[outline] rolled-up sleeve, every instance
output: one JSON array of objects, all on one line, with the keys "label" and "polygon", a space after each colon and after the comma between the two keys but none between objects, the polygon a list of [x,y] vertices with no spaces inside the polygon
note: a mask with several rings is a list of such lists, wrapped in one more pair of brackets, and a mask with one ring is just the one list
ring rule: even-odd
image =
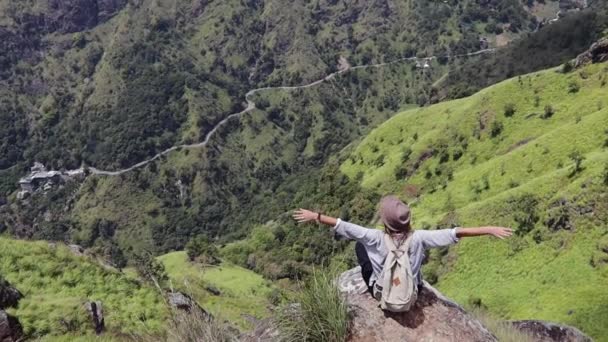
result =
[{"label": "rolled-up sleeve", "polygon": [[459,240],[456,233],[458,228],[451,229],[444,229],[429,231],[431,230],[418,230],[417,233],[422,243],[425,248],[431,248],[448,246],[457,243]]},{"label": "rolled-up sleeve", "polygon": [[366,228],[338,219],[338,221],[334,227],[334,231],[338,234],[345,237],[349,239],[355,240],[365,245],[374,245],[379,243],[383,236],[383,232],[379,230],[375,229]]}]

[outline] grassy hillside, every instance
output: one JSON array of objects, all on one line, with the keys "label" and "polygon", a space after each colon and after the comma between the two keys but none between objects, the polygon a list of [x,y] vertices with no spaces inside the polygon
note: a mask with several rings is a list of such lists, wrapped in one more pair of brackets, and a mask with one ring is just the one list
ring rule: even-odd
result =
[{"label": "grassy hillside", "polygon": [[608,256],[605,251],[608,240],[608,148],[608,102],[607,98],[608,64],[603,63],[564,73],[558,68],[518,77],[485,89],[471,97],[400,113],[369,134],[342,165],[341,170],[352,179],[359,179],[362,186],[383,193],[397,193],[412,204],[414,225],[425,228],[459,226],[499,225],[515,227],[516,235],[508,241],[492,241],[486,238],[461,241],[457,247],[432,252],[432,260],[425,268],[426,277],[448,295],[461,303],[476,303],[507,319],[544,319],[575,325],[599,341],[608,341]]},{"label": "grassy hillside", "polygon": [[[278,296],[278,292],[273,291],[273,286],[259,275],[251,271],[226,263],[216,266],[203,267],[198,264],[190,262],[185,252],[173,252],[157,258],[164,264],[171,282],[174,288],[189,293],[204,308],[216,316],[234,323],[240,328],[249,329],[253,327],[252,322],[248,317],[252,317],[256,319],[262,319],[269,316],[270,299],[272,294]],[[218,290],[220,294],[214,294],[210,291]],[[280,296],[275,298],[280,301]]]},{"label": "grassy hillside", "polygon": [[[29,337],[53,336],[94,335],[92,324],[84,307],[86,301],[94,300],[102,302],[105,316],[106,327],[110,336],[123,334],[156,333],[162,332],[169,313],[163,300],[156,289],[130,279],[117,271],[105,269],[98,264],[83,257],[76,256],[66,247],[60,244],[51,245],[47,242],[28,242],[4,238],[0,238],[0,274],[24,294],[17,309],[10,309],[10,313],[18,317],[24,328],[25,334]],[[69,339],[73,337],[63,337]]]}]

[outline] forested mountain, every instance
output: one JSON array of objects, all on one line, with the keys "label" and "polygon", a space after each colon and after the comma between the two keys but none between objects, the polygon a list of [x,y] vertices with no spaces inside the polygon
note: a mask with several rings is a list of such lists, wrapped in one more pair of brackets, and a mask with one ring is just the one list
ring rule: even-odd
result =
[{"label": "forested mountain", "polygon": [[[244,95],[250,89],[265,86],[306,84],[337,70],[339,56],[352,65],[375,63],[411,56],[451,55],[480,50],[480,35],[494,35],[483,28],[487,25],[504,26],[512,36],[537,28],[537,19],[519,1],[468,2],[389,1],[361,2],[315,1],[310,2],[250,1],[81,1],[2,1],[2,116],[2,190],[7,194],[15,190],[17,180],[35,160],[53,169],[72,169],[84,165],[112,171],[128,167],[176,144],[199,142],[220,120],[244,108]],[[99,224],[117,227],[122,247],[135,243],[129,236],[136,236],[138,246],[161,251],[182,247],[192,234],[204,232],[217,236],[245,230],[230,215],[243,219],[250,213],[237,209],[280,184],[283,178],[324,162],[332,154],[404,105],[428,102],[431,82],[441,77],[453,61],[447,58],[434,61],[431,70],[419,70],[410,62],[377,69],[362,69],[305,91],[266,91],[255,95],[258,109],[219,128],[207,147],[170,153],[168,159],[117,177],[89,177],[83,186],[33,200],[24,209],[12,208],[19,213],[4,223],[20,236],[73,240],[88,245],[95,241]],[[47,219],[40,222],[38,213],[47,211]]]},{"label": "forested mountain", "polygon": [[[553,18],[557,2],[529,5],[514,0],[473,2],[383,1],[242,2],[136,1],[2,2],[3,86],[2,187],[6,194],[13,193],[19,179],[36,160],[53,169],[72,169],[84,165],[110,171],[128,168],[174,145],[200,142],[216,127],[206,147],[175,150],[154,162],[118,176],[91,176],[81,185],[74,183],[22,202],[10,197],[11,206],[3,208],[3,227],[18,236],[72,241],[88,246],[98,245],[104,250],[148,249],[157,253],[182,248],[190,237],[203,233],[226,242],[245,235],[254,224],[265,222],[286,209],[276,205],[306,185],[299,181],[295,188],[277,192],[289,177],[300,180],[326,162],[330,156],[403,107],[429,103],[446,73],[487,58],[484,54],[468,57],[448,57],[473,52],[538,29],[543,16]],[[215,127],[230,114],[245,110],[244,95],[251,89],[268,86],[308,84],[338,69],[340,59],[343,67],[392,61],[411,56],[443,56],[426,62],[430,68],[423,68],[424,60],[395,63],[383,67],[355,69],[310,88],[290,90],[263,90],[251,96],[257,109]],[[592,37],[600,25],[593,21],[570,40]],[[565,44],[562,60],[575,54],[578,47]],[[542,28],[538,33],[555,30],[563,20]],[[549,46],[563,46],[559,40]],[[506,71],[498,79],[510,76]]]}]

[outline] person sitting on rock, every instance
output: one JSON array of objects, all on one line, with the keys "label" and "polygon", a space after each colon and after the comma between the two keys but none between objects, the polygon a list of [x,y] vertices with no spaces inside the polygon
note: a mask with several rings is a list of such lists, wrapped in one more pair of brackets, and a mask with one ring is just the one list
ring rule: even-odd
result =
[{"label": "person sitting on rock", "polygon": [[422,284],[421,266],[425,256],[425,250],[429,248],[442,247],[457,243],[460,238],[489,235],[502,239],[512,235],[512,229],[508,228],[491,226],[472,228],[461,228],[430,230],[413,230],[411,226],[411,212],[409,206],[394,196],[386,196],[381,200],[379,212],[381,220],[384,226],[384,231],[376,229],[365,228],[342,220],[304,209],[296,210],[292,217],[298,222],[302,223],[314,221],[331,226],[337,234],[357,241],[355,250],[358,262],[361,267],[362,275],[371,294],[379,300],[376,290],[376,281],[380,282],[382,271],[389,251],[385,234],[390,237],[389,244],[394,244],[393,248],[400,246],[409,238],[408,254],[411,267],[411,275],[419,289]]}]

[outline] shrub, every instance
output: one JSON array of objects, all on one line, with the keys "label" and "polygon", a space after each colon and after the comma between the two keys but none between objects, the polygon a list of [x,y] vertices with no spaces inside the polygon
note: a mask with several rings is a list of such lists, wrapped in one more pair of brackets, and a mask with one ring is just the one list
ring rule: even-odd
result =
[{"label": "shrub", "polygon": [[507,321],[501,319],[497,319],[491,316],[485,309],[485,305],[482,304],[480,299],[480,306],[476,308],[474,306],[472,312],[474,317],[478,319],[483,325],[485,327],[497,337],[500,342],[532,342],[536,340],[533,337],[516,328]]},{"label": "shrub", "polygon": [[564,63],[562,67],[562,72],[564,73],[568,73],[572,71],[574,67],[571,61]]},{"label": "shrub", "polygon": [[513,218],[516,224],[516,234],[520,236],[526,234],[534,229],[536,223],[539,219],[537,208],[539,201],[534,195],[526,194],[521,196],[508,199],[507,204],[510,210],[513,214]]},{"label": "shrub", "polygon": [[[171,319],[167,339],[168,342],[196,342],[200,341],[221,342],[230,342],[237,341],[237,337],[233,329],[217,317],[212,317],[200,310],[195,309],[188,312],[174,308]],[[150,342],[156,340],[151,338]]]},{"label": "shrub", "polygon": [[608,186],[608,163],[606,163],[604,167],[603,174],[603,184],[607,186]]},{"label": "shrub", "polygon": [[504,127],[501,121],[494,121],[492,124],[491,130],[490,135],[491,133],[491,137],[496,137],[502,133]]},{"label": "shrub", "polygon": [[543,116],[542,114],[541,118],[546,119],[550,118],[554,115],[555,111],[553,107],[549,104],[545,106]]},{"label": "shrub", "polygon": [[507,117],[511,117],[515,114],[516,110],[515,104],[511,103],[507,103],[504,108],[504,115]]},{"label": "shrub", "polygon": [[159,261],[155,259],[153,255],[147,252],[140,254],[135,254],[133,259],[137,272],[141,278],[154,284],[158,288],[163,288],[164,282],[168,280],[164,265]]},{"label": "shrub", "polygon": [[346,302],[335,285],[334,280],[336,273],[325,269],[314,270],[305,285],[303,291],[294,298],[296,304],[290,304],[283,307],[279,312],[277,321],[282,341],[338,342],[345,342],[348,336],[349,320]]},{"label": "shrub", "polygon": [[185,249],[190,260],[193,261],[197,260],[204,264],[216,265],[220,263],[219,252],[216,246],[212,243],[209,240],[206,235],[198,235],[190,240],[186,245]]},{"label": "shrub", "polygon": [[576,150],[569,154],[569,158],[571,159],[574,164],[574,168],[573,169],[571,175],[574,175],[578,173],[583,170],[582,165],[582,164],[585,159],[584,155],[580,152],[580,151]]},{"label": "shrub", "polygon": [[568,86],[568,92],[571,93],[577,93],[580,89],[580,85],[574,80],[570,82]]}]

